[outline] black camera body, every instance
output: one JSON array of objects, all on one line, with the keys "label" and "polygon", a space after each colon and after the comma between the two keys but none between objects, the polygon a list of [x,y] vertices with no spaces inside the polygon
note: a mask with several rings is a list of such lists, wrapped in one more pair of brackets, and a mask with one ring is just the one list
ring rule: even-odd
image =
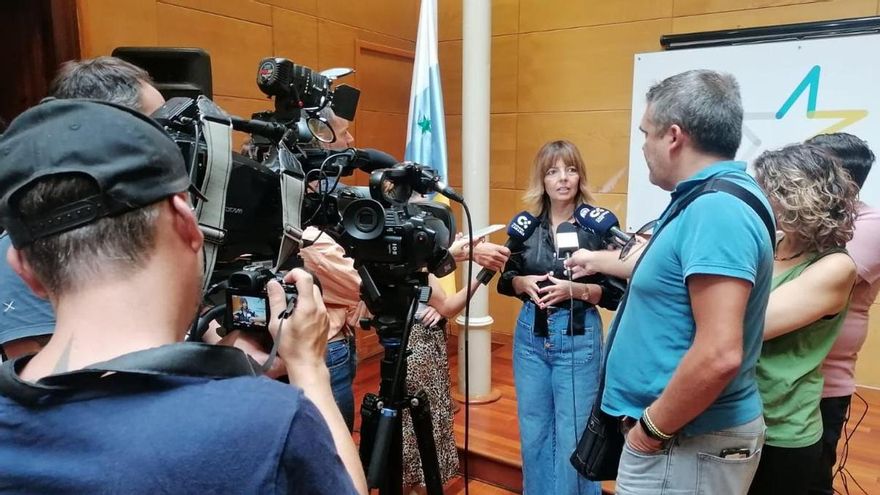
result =
[{"label": "black camera body", "polygon": [[298,298],[298,293],[294,285],[284,284],[280,274],[276,274],[265,268],[251,268],[232,273],[228,279],[226,293],[226,311],[224,328],[229,331],[234,330],[268,334],[268,325],[271,314],[266,285],[271,280],[277,280],[282,286],[286,294],[289,310],[295,305]]}]

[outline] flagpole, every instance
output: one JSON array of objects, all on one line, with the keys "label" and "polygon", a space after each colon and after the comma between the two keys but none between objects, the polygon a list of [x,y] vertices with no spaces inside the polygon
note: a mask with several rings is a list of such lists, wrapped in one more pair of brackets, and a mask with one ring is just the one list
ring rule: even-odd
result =
[{"label": "flagpole", "polygon": [[[462,161],[464,197],[470,208],[475,230],[489,224],[490,103],[491,29],[491,4],[489,0],[462,0],[463,18],[462,73]],[[491,388],[491,335],[493,320],[488,313],[488,296],[486,290],[480,290],[472,297],[470,313],[469,342],[470,402],[491,402],[500,398],[500,392]],[[464,331],[459,333],[458,351],[459,359],[459,376],[458,391],[463,398],[465,393],[464,372]],[[464,319],[461,315],[457,321],[459,328],[464,329]],[[468,281],[464,281],[463,286],[468,286]]]}]

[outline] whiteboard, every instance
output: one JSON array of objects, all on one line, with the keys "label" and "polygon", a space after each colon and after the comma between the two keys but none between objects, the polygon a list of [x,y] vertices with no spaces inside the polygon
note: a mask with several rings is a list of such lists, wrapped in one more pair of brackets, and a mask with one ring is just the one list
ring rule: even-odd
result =
[{"label": "whiteboard", "polygon": [[[671,51],[635,55],[630,142],[627,227],[632,231],[660,215],[670,199],[669,193],[650,183],[642,149],[644,139],[638,127],[646,106],[645,95],[650,87],[669,76],[691,69],[709,69],[731,73],[739,81],[744,109],[743,139],[736,158],[750,163],[763,151],[802,141],[819,133],[840,131],[850,133],[866,140],[874,153],[880,155],[880,64],[873,62],[873,54],[880,53],[880,35],[857,36]],[[880,171],[873,169],[861,193],[862,200],[875,206],[880,205]]]}]

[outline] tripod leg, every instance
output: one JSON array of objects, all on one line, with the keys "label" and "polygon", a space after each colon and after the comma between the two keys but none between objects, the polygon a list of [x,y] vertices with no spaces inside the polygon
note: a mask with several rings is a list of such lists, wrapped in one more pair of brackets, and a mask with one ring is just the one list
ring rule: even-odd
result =
[{"label": "tripod leg", "polygon": [[379,488],[380,495],[400,495],[402,491],[401,473],[402,469],[402,445],[400,407],[388,398],[391,394],[397,359],[402,356],[405,360],[405,355],[399,353],[398,349],[386,347],[381,367],[382,377],[379,396],[370,393],[365,396],[361,409],[362,420],[361,431],[360,456],[367,475],[367,483],[370,488]]},{"label": "tripod leg", "polygon": [[[373,393],[369,393],[364,396],[360,411],[361,417],[360,435],[359,452],[362,465],[365,469],[369,468],[378,425],[380,411],[378,407],[379,397]],[[374,486],[368,485],[372,488]]]},{"label": "tripod leg", "polygon": [[435,441],[434,439],[430,405],[427,395],[424,390],[420,390],[412,399],[410,407],[412,422],[420,456],[426,486],[428,495],[442,495],[443,490]]}]

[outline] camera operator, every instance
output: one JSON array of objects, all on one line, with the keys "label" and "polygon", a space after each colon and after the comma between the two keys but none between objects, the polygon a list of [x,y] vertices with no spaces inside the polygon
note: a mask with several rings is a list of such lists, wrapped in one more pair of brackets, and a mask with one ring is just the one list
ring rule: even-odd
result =
[{"label": "camera operator", "polygon": [[[0,369],[0,491],[57,492],[91,492],[120,491],[150,493],[193,487],[200,492],[285,492],[295,489],[310,493],[366,493],[365,481],[355,447],[332,400],[329,375],[322,359],[329,319],[309,274],[294,269],[284,280],[296,284],[299,298],[292,315],[284,319],[285,295],[276,281],[268,284],[272,332],[294,388],[262,377],[229,375],[219,380],[209,365],[205,374],[174,372],[192,365],[189,361],[163,362],[157,357],[197,352],[218,366],[230,358],[245,359],[239,350],[180,343],[200,301],[203,239],[186,192],[190,184],[180,150],[155,121],[122,106],[81,100],[59,100],[43,103],[19,116],[0,140],[0,223],[9,231],[13,246],[7,259],[34,292],[49,297],[58,319],[52,337],[41,352],[5,363]],[[53,462],[33,462],[50,454]]]},{"label": "camera operator", "polygon": [[[303,238],[309,244],[299,251],[305,269],[314,274],[322,284],[324,304],[327,308],[330,322],[325,360],[331,376],[333,395],[350,431],[353,431],[355,410],[353,386],[357,363],[357,358],[354,332],[361,314],[360,289],[361,279],[353,265],[353,259],[345,256],[343,248],[330,237],[314,226],[308,226],[303,233]],[[321,112],[321,117],[327,120],[334,132],[335,140],[329,143],[321,143],[324,148],[332,150],[343,150],[353,146],[353,138],[348,129],[350,121],[337,116],[328,105]]]},{"label": "camera operator", "polygon": [[[55,98],[87,98],[111,102],[129,107],[149,115],[166,101],[152,84],[149,74],[142,69],[115,57],[104,56],[91,59],[69,61],[62,64],[51,85],[50,92]],[[5,309],[0,317],[0,351],[9,359],[39,351],[48,339],[56,321],[49,302],[34,295],[8,265],[4,256],[0,261],[0,300],[4,305]],[[0,253],[5,253],[11,244],[5,235],[0,238]]]}]

